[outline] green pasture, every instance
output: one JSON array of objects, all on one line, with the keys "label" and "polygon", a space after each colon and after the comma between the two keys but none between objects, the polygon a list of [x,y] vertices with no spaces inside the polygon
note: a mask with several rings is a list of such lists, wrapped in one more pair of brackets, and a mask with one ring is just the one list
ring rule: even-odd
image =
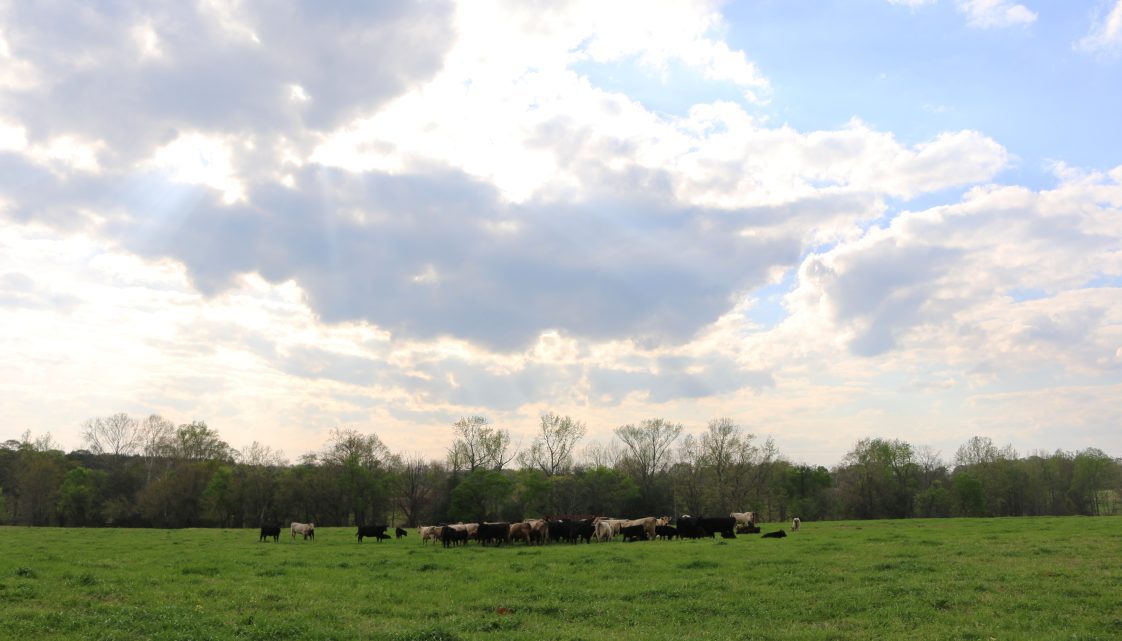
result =
[{"label": "green pasture", "polygon": [[604,640],[707,639],[935,639],[1122,639],[1122,517],[1070,518],[957,519],[805,523],[801,532],[780,541],[742,535],[738,539],[488,548],[445,549],[421,544],[415,531],[400,541],[356,543],[353,528],[318,528],[316,540],[259,543],[256,530],[0,529],[0,639],[301,639],[447,640],[464,639]]}]

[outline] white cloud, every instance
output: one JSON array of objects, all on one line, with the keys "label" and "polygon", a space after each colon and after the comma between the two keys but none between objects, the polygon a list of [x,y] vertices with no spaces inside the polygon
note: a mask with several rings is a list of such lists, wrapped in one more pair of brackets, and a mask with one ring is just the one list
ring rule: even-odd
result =
[{"label": "white cloud", "polygon": [[968,24],[974,27],[985,29],[1007,27],[1032,24],[1037,18],[1037,14],[1021,4],[1014,3],[1007,0],[956,0],[956,8],[967,16]]},{"label": "white cloud", "polygon": [[1076,43],[1076,48],[1089,53],[1112,55],[1117,55],[1122,52],[1122,0],[1117,0],[1105,15],[1096,18],[1088,35]]}]

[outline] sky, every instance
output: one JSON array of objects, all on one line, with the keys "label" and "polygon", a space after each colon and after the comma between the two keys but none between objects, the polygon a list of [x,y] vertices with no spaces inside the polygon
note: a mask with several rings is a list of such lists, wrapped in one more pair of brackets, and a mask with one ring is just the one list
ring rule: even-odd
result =
[{"label": "sky", "polygon": [[568,415],[587,424],[586,442],[609,442],[616,427],[658,417],[700,434],[712,418],[729,417],[795,462],[834,465],[863,437],[899,438],[951,457],[974,434],[1025,453],[1094,447],[1122,456],[1122,15],[1122,1],[860,0],[710,2],[426,0],[414,2],[0,2],[0,405],[3,439],[48,433],[67,450],[81,447],[81,423],[114,413],[205,421],[236,449],[257,440],[294,458],[323,448],[334,428],[376,433],[393,451],[442,459],[460,416],[483,415],[528,446],[543,411]]}]

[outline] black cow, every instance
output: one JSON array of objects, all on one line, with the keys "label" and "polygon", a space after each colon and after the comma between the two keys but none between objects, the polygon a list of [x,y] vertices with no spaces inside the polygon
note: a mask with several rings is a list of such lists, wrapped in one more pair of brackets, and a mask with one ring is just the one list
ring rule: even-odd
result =
[{"label": "black cow", "polygon": [[708,536],[712,536],[717,533],[721,534],[723,538],[735,538],[735,532],[736,520],[732,517],[702,517],[699,521],[700,527],[706,532]]},{"label": "black cow", "polygon": [[407,536],[407,531],[399,527],[395,527],[395,535],[397,539]]},{"label": "black cow", "polygon": [[656,528],[656,538],[661,538],[665,540],[671,540],[678,536],[678,531],[674,526],[662,525],[658,525]]},{"label": "black cow", "polygon": [[569,528],[567,520],[559,519],[549,519],[547,522],[548,537],[551,542],[558,542],[564,540],[568,540],[568,536]]},{"label": "black cow", "polygon": [[445,526],[442,530],[441,536],[443,545],[446,548],[450,546],[462,545],[466,546],[468,539],[468,533],[466,529],[459,530],[451,527]]},{"label": "black cow", "polygon": [[642,541],[647,540],[647,535],[645,527],[641,525],[621,527],[621,532],[624,542],[637,541]]},{"label": "black cow", "polygon": [[782,529],[774,532],[764,533],[761,538],[783,538],[787,536],[787,533]]},{"label": "black cow", "polygon": [[595,533],[595,527],[592,520],[588,519],[579,519],[581,520],[569,521],[568,525],[567,540],[571,543],[576,543],[582,541],[589,544]]},{"label": "black cow", "polygon": [[757,534],[761,532],[760,528],[756,525],[750,523],[745,525],[740,525],[736,527],[735,532],[738,534]]},{"label": "black cow", "polygon": [[493,542],[497,545],[508,542],[509,536],[510,523],[502,522],[489,523],[481,522],[478,527],[476,537],[480,541],[481,545],[485,545],[489,542]]},{"label": "black cow", "polygon": [[279,541],[280,531],[280,525],[263,525],[260,529],[260,537],[259,542],[266,542],[268,537],[272,537],[275,543]]},{"label": "black cow", "polygon": [[380,542],[383,538],[388,539],[389,537],[384,533],[388,526],[384,525],[373,525],[369,526],[359,526],[356,536],[360,544],[364,537],[375,538]]},{"label": "black cow", "polygon": [[677,530],[680,538],[686,538],[695,539],[708,535],[700,526],[700,517],[695,517],[688,515],[681,515],[677,521]]}]

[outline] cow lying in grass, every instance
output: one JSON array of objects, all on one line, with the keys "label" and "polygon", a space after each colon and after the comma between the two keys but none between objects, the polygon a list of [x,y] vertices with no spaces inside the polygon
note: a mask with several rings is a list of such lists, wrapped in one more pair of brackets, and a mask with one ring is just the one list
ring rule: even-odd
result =
[{"label": "cow lying in grass", "polygon": [[735,530],[735,534],[757,534],[761,532],[761,529],[757,525],[749,523],[750,524],[737,526]]},{"label": "cow lying in grass", "polygon": [[774,532],[770,532],[762,535],[762,538],[783,538],[787,536],[787,533],[782,529]]}]

